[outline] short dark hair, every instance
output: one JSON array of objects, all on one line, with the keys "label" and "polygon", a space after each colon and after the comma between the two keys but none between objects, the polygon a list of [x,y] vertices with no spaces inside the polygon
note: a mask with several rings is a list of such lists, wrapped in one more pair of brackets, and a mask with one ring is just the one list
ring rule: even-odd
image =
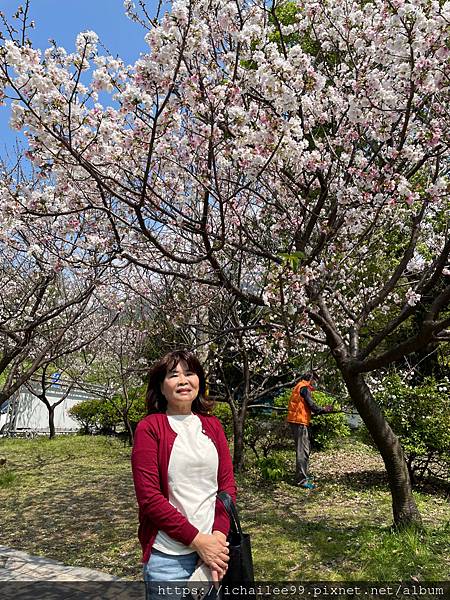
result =
[{"label": "short dark hair", "polygon": [[192,404],[192,412],[196,413],[207,414],[212,407],[213,403],[206,398],[206,379],[203,367],[194,353],[188,350],[182,349],[167,353],[152,366],[149,372],[146,398],[147,410],[147,414],[160,413],[165,413],[167,409],[167,401],[161,391],[161,386],[168,372],[174,369],[181,362],[186,362],[188,369],[196,373],[199,379],[199,392],[197,397]]},{"label": "short dark hair", "polygon": [[309,381],[312,379],[319,381],[319,376],[317,372],[315,371],[309,371],[305,373],[304,373],[301,378],[302,380]]}]

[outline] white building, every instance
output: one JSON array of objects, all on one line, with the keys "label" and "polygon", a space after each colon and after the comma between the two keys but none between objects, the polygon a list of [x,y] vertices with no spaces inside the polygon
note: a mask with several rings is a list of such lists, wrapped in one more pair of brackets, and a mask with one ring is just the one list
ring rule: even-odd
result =
[{"label": "white building", "polygon": [[[40,390],[40,382],[31,381],[28,387],[24,386],[6,402],[0,407],[0,435],[43,434],[49,433],[48,412],[46,405],[32,392]],[[74,386],[67,394],[69,384],[56,382],[47,391],[47,400],[52,405],[66,395],[62,402],[55,408],[54,421],[56,433],[74,433],[80,429],[80,424],[69,415],[68,410],[75,405],[82,401],[102,397],[102,387],[90,384],[83,384],[83,388]]]}]

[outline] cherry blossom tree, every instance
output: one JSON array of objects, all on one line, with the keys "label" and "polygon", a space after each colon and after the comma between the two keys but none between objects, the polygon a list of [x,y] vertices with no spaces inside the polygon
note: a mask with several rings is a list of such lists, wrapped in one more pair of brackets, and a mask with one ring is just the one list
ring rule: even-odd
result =
[{"label": "cherry blossom tree", "polygon": [[92,345],[89,351],[95,355],[91,371],[91,378],[103,389],[101,397],[111,405],[122,422],[130,443],[133,444],[134,430],[131,415],[138,408],[142,407],[143,385],[148,368],[148,362],[145,353],[147,335],[146,326],[148,321],[138,318],[138,303],[129,300],[128,308],[124,310],[113,326]]},{"label": "cherry blossom tree", "polygon": [[[162,282],[159,278],[158,293],[152,293],[153,300],[145,299],[148,309],[147,357],[151,359],[180,346],[194,349],[204,365],[207,377],[209,397],[217,402],[225,402],[230,406],[233,425],[233,459],[235,470],[241,470],[244,466],[244,430],[249,406],[264,399],[272,398],[285,388],[293,386],[299,376],[298,365],[304,363],[303,370],[307,370],[307,359],[302,347],[293,348],[283,326],[268,321],[266,307],[256,307],[222,290],[219,295],[214,288],[196,285],[188,289],[184,281],[166,277]],[[290,333],[301,335],[293,317],[290,323]],[[297,365],[293,376],[293,364]],[[298,326],[302,323],[297,319]]]},{"label": "cherry blossom tree", "polygon": [[[230,406],[233,420],[233,462],[236,470],[241,470],[244,465],[244,435],[246,419],[251,406],[262,401],[268,401],[288,387],[293,387],[299,377],[298,366],[302,359],[306,363],[306,356],[299,357],[293,351],[289,352],[283,332],[277,327],[266,322],[264,309],[251,307],[235,302],[228,303],[225,296],[220,311],[216,309],[210,319],[209,368],[212,395],[227,402]],[[297,363],[297,368],[292,367]]]},{"label": "cherry blossom tree", "polygon": [[[93,299],[95,284],[88,280],[83,285],[69,282],[67,272],[64,275],[42,271],[40,265],[36,265],[32,257],[15,254],[9,258],[11,247],[1,246],[2,291],[0,331],[1,347],[0,372],[6,375],[3,387],[0,393],[1,400],[5,401],[14,393],[42,366],[68,352],[68,344],[73,351],[87,344],[92,334],[92,328],[84,329],[82,338],[77,336],[93,311],[98,312],[98,307]],[[105,328],[105,318],[100,315],[97,320],[101,328]],[[107,315],[106,322],[111,318]]]},{"label": "cherry blossom tree", "polygon": [[[12,101],[11,127],[27,131],[29,160],[52,184],[20,199],[22,209],[37,217],[54,218],[55,228],[65,232],[81,226],[90,232],[78,241],[84,249],[100,247],[123,264],[134,264],[153,273],[176,277],[188,286],[204,286],[266,309],[267,321],[281,325],[289,337],[293,320],[302,319],[304,336],[331,351],[349,393],[380,450],[389,477],[395,523],[401,525],[421,520],[412,495],[402,448],[375,401],[366,375],[448,336],[450,290],[448,256],[449,82],[450,68],[448,38],[450,3],[425,0],[378,0],[338,3],[321,0],[299,0],[293,3],[237,0],[180,0],[173,3],[170,12],[157,19],[136,12],[131,1],[124,2],[129,15],[144,24],[148,49],[133,66],[98,52],[95,32],[80,33],[73,53],[54,45],[43,53],[24,41],[24,36],[5,29],[0,64],[1,94]],[[424,303],[428,306],[415,333],[396,339]],[[99,91],[110,93],[114,103],[107,107],[99,103]]]},{"label": "cherry blossom tree", "polygon": [[[49,438],[53,439],[56,434],[54,421],[55,409],[65,401],[74,389],[87,387],[95,397],[100,397],[103,393],[99,385],[96,390],[91,386],[86,386],[86,381],[91,374],[95,359],[99,360],[103,355],[103,344],[98,342],[108,335],[108,330],[113,327],[118,315],[111,312],[91,297],[88,307],[79,313],[78,318],[66,330],[62,338],[57,335],[53,337],[53,344],[42,357],[39,368],[24,383],[28,390],[44,404],[48,412]],[[51,402],[48,393],[57,384],[61,392],[57,400]],[[54,373],[58,373],[58,380],[54,379]],[[52,331],[56,324],[51,323]]]},{"label": "cherry blossom tree", "polygon": [[79,243],[85,234],[81,226],[75,233],[56,229],[54,219],[37,219],[23,211],[22,198],[36,192],[38,185],[34,180],[12,180],[11,174],[4,172],[1,187],[3,208],[0,218],[0,268],[2,287],[0,305],[0,372],[2,379],[0,403],[7,400],[34,376],[44,377],[40,397],[49,410],[50,433],[54,435],[53,417],[55,406],[50,406],[46,400],[46,388],[45,375],[48,370],[69,360],[74,374],[75,355],[102,335],[114,321],[121,307],[114,289],[110,289],[112,272],[109,257]]}]

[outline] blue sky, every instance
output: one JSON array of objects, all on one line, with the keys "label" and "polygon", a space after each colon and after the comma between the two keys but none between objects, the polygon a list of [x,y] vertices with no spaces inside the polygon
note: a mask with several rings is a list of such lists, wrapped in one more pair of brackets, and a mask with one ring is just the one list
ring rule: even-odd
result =
[{"label": "blue sky", "polygon": [[[113,55],[119,54],[127,64],[133,64],[141,52],[145,52],[148,48],[144,41],[145,31],[138,25],[131,21],[124,15],[123,0],[31,0],[30,18],[37,24],[30,34],[34,47],[44,49],[49,46],[48,39],[55,39],[58,45],[65,47],[69,52],[74,50],[76,36],[80,31],[93,30],[99,35],[101,41]],[[14,147],[14,143],[17,133],[9,128],[9,111],[7,106],[1,106],[0,111],[0,155],[5,156],[6,149],[10,150]],[[24,0],[1,0],[0,10],[9,18],[15,12],[19,4],[24,4]],[[157,4],[154,0],[148,0],[147,5],[150,9]]]}]

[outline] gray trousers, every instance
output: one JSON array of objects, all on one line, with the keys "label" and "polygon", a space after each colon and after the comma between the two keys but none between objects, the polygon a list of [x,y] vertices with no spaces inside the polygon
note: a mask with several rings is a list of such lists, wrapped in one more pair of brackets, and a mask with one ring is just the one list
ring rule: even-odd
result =
[{"label": "gray trousers", "polygon": [[302,484],[307,482],[307,475],[310,451],[310,441],[309,430],[307,426],[299,424],[290,423],[290,427],[295,441],[296,451],[296,484]]}]

